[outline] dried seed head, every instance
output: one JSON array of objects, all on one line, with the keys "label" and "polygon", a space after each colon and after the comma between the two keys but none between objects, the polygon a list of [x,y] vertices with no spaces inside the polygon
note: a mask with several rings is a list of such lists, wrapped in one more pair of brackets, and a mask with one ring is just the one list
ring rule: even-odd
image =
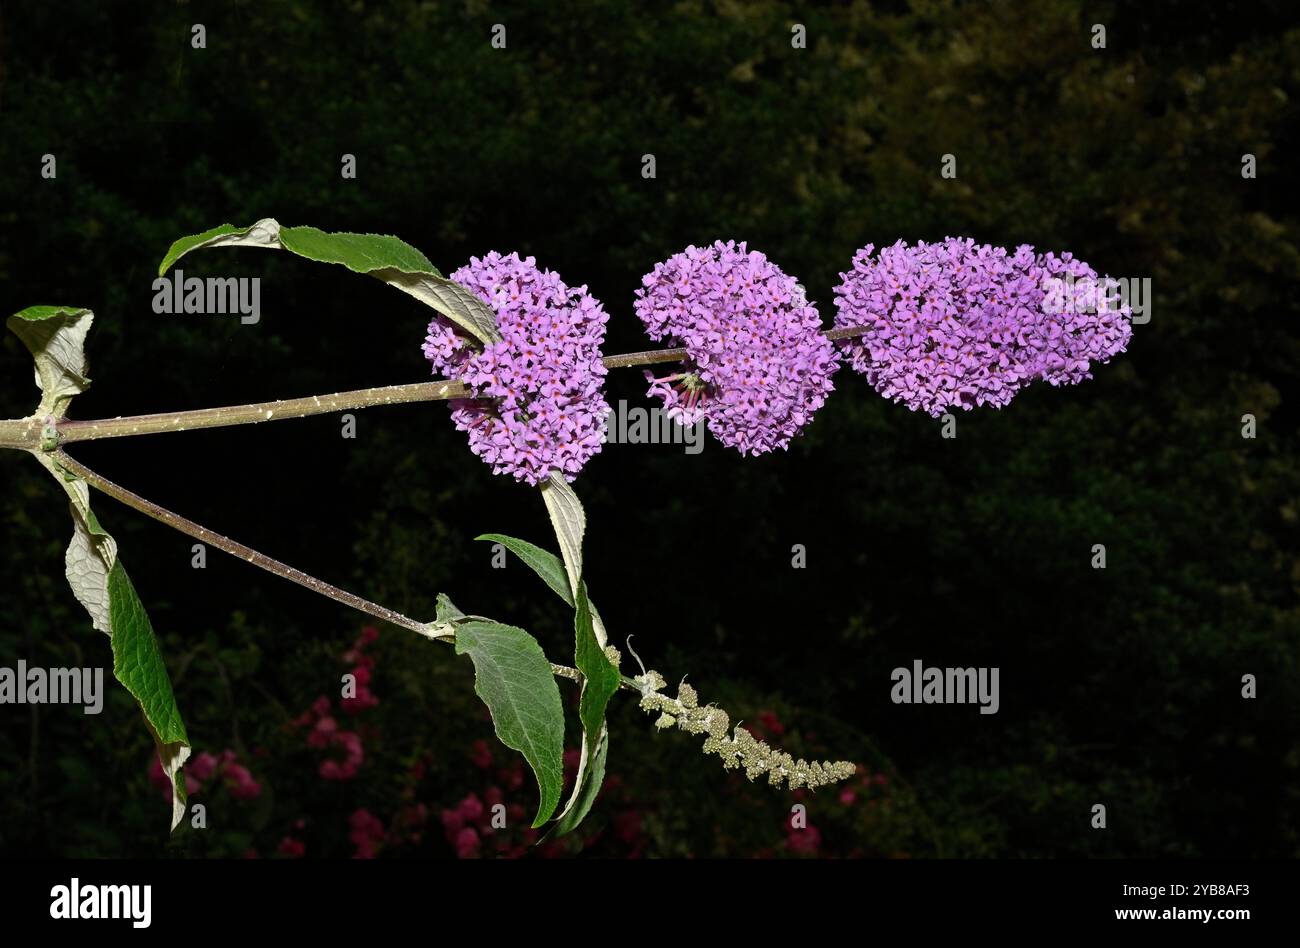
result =
[{"label": "dried seed head", "polygon": [[856,765],[848,762],[817,762],[797,761],[787,753],[774,749],[739,726],[729,735],[730,717],[723,709],[713,706],[699,707],[696,691],[684,683],[680,686],[676,700],[658,692],[664,685],[663,676],[652,670],[634,680],[642,689],[641,708],[660,713],[654,724],[661,729],[675,726],[686,733],[706,735],[701,750],[721,758],[725,770],[743,768],[750,781],[766,773],[771,786],[780,786],[785,782],[792,790],[805,787],[812,789],[849,778],[856,772]]}]

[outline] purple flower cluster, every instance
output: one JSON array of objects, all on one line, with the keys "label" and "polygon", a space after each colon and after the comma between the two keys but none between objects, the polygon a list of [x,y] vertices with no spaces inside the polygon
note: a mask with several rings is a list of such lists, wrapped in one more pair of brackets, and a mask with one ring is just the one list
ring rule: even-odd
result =
[{"label": "purple flower cluster", "polygon": [[535,259],[492,252],[453,273],[450,278],[473,292],[494,310],[502,340],[476,350],[442,315],[432,319],[423,349],[436,374],[463,380],[479,397],[450,402],[456,427],[468,433],[471,450],[500,472],[535,486],[557,471],[570,481],[601,448],[604,416],[610,411],[601,391],[606,371],[600,352],[608,317],[600,303],[587,293],[585,286],[571,290],[555,273],[537,268]]},{"label": "purple flower cluster", "polygon": [[854,369],[864,374],[881,395],[937,417],[952,407],[1005,406],[1021,388],[1040,377],[1054,385],[1073,384],[1091,377],[1090,362],[1103,363],[1124,350],[1131,335],[1130,308],[1116,300],[1117,284],[1069,255],[1037,254],[1026,244],[1013,251],[952,237],[942,242],[908,245],[900,241],[873,256],[873,244],[861,249],[836,290],[836,327],[869,327],[864,334],[840,342]]},{"label": "purple flower cluster", "polygon": [[834,346],[821,334],[821,321],[815,306],[808,302],[800,285],[759,252],[746,250],[746,243],[718,242],[704,248],[689,247],[654,268],[637,291],[635,310],[651,338],[686,347],[689,356],[682,372],[657,379],[647,371],[651,396],[662,397],[667,414],[685,426],[706,418],[709,429],[720,442],[750,456],[785,447],[808,422],[833,388],[831,378],[839,363]]}]

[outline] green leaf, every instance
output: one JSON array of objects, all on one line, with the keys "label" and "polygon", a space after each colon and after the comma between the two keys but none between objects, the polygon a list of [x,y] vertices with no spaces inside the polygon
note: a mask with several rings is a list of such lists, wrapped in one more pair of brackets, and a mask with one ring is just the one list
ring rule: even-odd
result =
[{"label": "green leaf", "polygon": [[437,595],[436,604],[436,623],[447,623],[452,621],[465,615],[459,608],[454,605],[446,594],[441,593]]},{"label": "green leaf", "polygon": [[309,226],[281,227],[280,238],[284,249],[310,260],[343,265],[357,273],[369,273],[380,270],[391,269],[410,274],[431,274],[441,277],[440,273],[422,252],[396,237],[384,235],[345,233],[328,233]]},{"label": "green leaf", "polygon": [[228,223],[223,224],[198,234],[180,238],[172,244],[159,266],[158,275],[163,276],[183,256],[193,250],[210,247],[229,246],[249,246],[267,249],[277,249],[281,248],[278,223],[271,219],[265,219],[250,226],[241,228]]},{"label": "green leaf", "polygon": [[373,276],[416,298],[451,320],[483,344],[500,340],[495,314],[482,300],[465,288],[445,278],[420,251],[396,237],[387,235],[325,232],[313,227],[282,227],[275,219],[267,218],[243,229],[227,224],[174,242],[158,268],[161,276],[184,255],[195,249],[225,246],[246,246],[267,249],[282,249],[313,261],[342,265],[355,272]]},{"label": "green leaf", "polygon": [[560,694],[549,662],[539,644],[522,629],[494,622],[473,620],[460,623],[456,628],[455,646],[457,654],[468,654],[475,665],[475,689],[491,712],[497,736],[505,745],[521,752],[534,772],[539,786],[540,800],[533,827],[540,826],[548,820],[558,804],[563,785],[563,765],[564,719]]},{"label": "green leaf", "polygon": [[[43,450],[33,454],[66,492],[71,502],[73,535],[65,555],[65,574],[73,593],[88,611],[94,628],[109,635],[114,662],[114,675],[136,699],[157,747],[160,761],[174,788],[171,827],[174,831],[186,811],[186,797],[181,769],[190,752],[190,745],[152,625],[118,555],[117,544],[99,522],[90,507],[88,484],[58,465],[57,456]],[[36,379],[42,395],[39,411],[55,420],[63,415],[71,398],[89,387],[83,343],[94,316],[88,309],[41,306],[26,309],[8,319],[8,325],[31,350],[36,366]]]},{"label": "green leaf", "polygon": [[[482,534],[475,539],[502,543],[543,579],[556,594],[570,606],[574,606],[574,600],[566,573],[566,568],[560,557],[527,541],[501,534]],[[607,635],[601,618],[594,604],[590,604],[593,626],[598,641],[603,645],[607,642]]]},{"label": "green leaf", "polygon": [[117,544],[99,522],[89,505],[89,491],[85,482],[63,470],[49,455],[41,454],[38,459],[55,475],[71,499],[74,533],[65,556],[65,573],[72,591],[90,615],[93,627],[110,636],[114,676],[136,698],[156,746],[164,772],[173,783],[173,795],[171,829],[175,829],[186,811],[186,795],[181,768],[190,755],[190,745],[152,625],[118,555]]},{"label": "green leaf", "polygon": [[563,836],[575,830],[589,813],[603,783],[608,753],[608,727],[602,727],[598,742],[588,765],[585,769],[585,777],[578,783],[578,789],[550,832],[547,836]]},{"label": "green leaf", "polygon": [[[621,675],[596,644],[593,627],[594,615],[588,602],[584,583],[580,599],[582,607],[575,615],[577,665],[591,680],[584,681],[580,705],[580,718],[585,732],[577,777],[573,791],[555,826],[544,838],[566,834],[576,828],[589,811],[602,784],[608,747],[608,731],[602,718],[609,699],[619,686]],[[558,596],[568,601],[569,593],[563,565],[558,556],[524,541],[498,534],[487,534],[476,539],[501,542],[518,555],[545,579]],[[466,616],[444,593],[437,596],[436,625],[451,630]]]},{"label": "green leaf", "polygon": [[540,577],[570,606],[574,606],[574,601],[564,564],[558,556],[542,548],[521,539],[499,534],[483,534],[474,539],[481,541],[488,541],[500,543],[516,555]]},{"label": "green leaf", "polygon": [[584,583],[579,586],[575,620],[575,661],[584,678],[580,701],[580,717],[588,746],[593,749],[604,726],[606,708],[610,699],[618,690],[621,678],[618,668],[609,660],[595,634]]},{"label": "green leaf", "polygon": [[[561,835],[575,828],[590,807],[602,783],[608,732],[603,719],[608,702],[620,685],[621,675],[605,654],[601,643],[607,638],[603,625],[588,599],[585,581],[579,583],[575,617],[575,664],[584,676],[580,699],[579,714],[583,729],[583,745],[573,791],[558,819],[566,828],[558,831]],[[558,556],[524,540],[500,534],[484,534],[475,539],[502,543],[538,574],[556,594],[568,604],[575,606],[564,564]],[[593,769],[598,763],[599,774]]]},{"label": "green leaf", "polygon": [[579,583],[575,616],[575,663],[584,676],[580,696],[579,715],[583,730],[583,747],[573,791],[558,820],[565,828],[556,831],[561,835],[577,827],[599,791],[603,778],[608,739],[605,713],[609,700],[619,688],[621,676],[617,668],[609,659],[597,639],[584,583]]},{"label": "green leaf", "polygon": [[[567,577],[570,596],[563,598],[572,603],[582,603],[578,620],[581,625],[578,635],[579,651],[584,648],[584,630],[588,631],[601,651],[607,644],[607,635],[601,619],[587,601],[583,572],[582,544],[585,531],[585,513],[575,493],[563,477],[553,473],[541,487],[541,492],[556,535]],[[603,715],[608,696],[601,698],[598,693],[592,698],[588,698],[588,682],[584,680],[580,701],[593,701],[599,706],[599,714],[593,714],[589,706],[583,719],[584,733],[581,755],[573,792],[561,815],[561,820],[569,817],[578,805],[591,777],[589,767],[593,762],[593,735],[604,730]],[[599,727],[593,726],[592,717],[599,720]],[[555,588],[554,579],[548,579],[548,584]],[[553,575],[554,569],[551,565],[548,569]]]},{"label": "green leaf", "polygon": [[450,642],[454,641],[456,625],[459,620],[465,618],[465,614],[452,603],[448,596],[440,593],[437,597],[436,604],[436,616],[434,621],[425,625],[419,632],[432,640],[444,640]]},{"label": "green leaf", "polygon": [[42,394],[37,415],[56,421],[63,417],[73,396],[85,391],[90,385],[84,351],[85,338],[94,318],[90,309],[55,306],[31,306],[9,317],[7,326],[23,341],[35,360],[36,383]]}]

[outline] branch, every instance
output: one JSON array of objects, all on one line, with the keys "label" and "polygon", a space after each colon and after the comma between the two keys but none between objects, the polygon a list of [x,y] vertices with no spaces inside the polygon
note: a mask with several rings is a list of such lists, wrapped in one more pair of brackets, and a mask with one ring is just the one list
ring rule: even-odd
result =
[{"label": "branch", "polygon": [[[63,420],[56,424],[59,444],[98,439],[200,429],[304,417],[375,406],[473,397],[473,392],[458,380],[441,380],[347,391],[333,394],[223,407],[92,420]],[[0,421],[0,446],[32,450],[40,446],[43,437],[40,418]],[[679,361],[689,356],[684,347],[619,354],[602,359],[607,368],[623,368]],[[828,339],[837,340],[863,334],[869,327],[847,327],[823,332]]]},{"label": "branch", "polygon": [[[325,582],[174,513],[110,481],[59,450],[51,457],[55,463],[97,489],[141,513],[194,538],[335,601],[378,619],[415,632],[427,638],[452,644],[452,636],[435,632],[433,623],[421,622]],[[582,674],[574,668],[552,663],[551,668],[555,676],[577,681],[582,681]]]},{"label": "branch", "polygon": [[467,397],[471,392],[459,381],[436,381],[356,390],[325,395],[225,407],[84,421],[67,420],[57,424],[60,444],[95,439],[256,423],[287,418],[296,418],[374,406]]}]

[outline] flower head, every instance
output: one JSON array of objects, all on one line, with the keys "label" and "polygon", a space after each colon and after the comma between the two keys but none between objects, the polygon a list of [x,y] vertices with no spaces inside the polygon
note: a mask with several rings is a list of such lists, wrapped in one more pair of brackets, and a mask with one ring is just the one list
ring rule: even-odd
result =
[{"label": "flower head", "polygon": [[647,372],[651,395],[663,399],[667,415],[688,426],[704,418],[717,440],[748,456],[786,447],[808,422],[833,388],[831,377],[839,364],[835,348],[821,333],[820,316],[797,282],[759,252],[748,251],[745,243],[718,241],[707,247],[691,246],[655,267],[636,294],[635,310],[653,340],[670,339],[688,350],[685,371],[657,379]]},{"label": "flower head", "polygon": [[[1076,383],[1090,377],[1090,362],[1105,362],[1124,349],[1130,336],[1129,308],[1115,301],[1116,281],[1099,278],[1089,266],[1069,255],[1035,254],[1031,246],[1022,245],[1014,251],[949,237],[942,242],[908,245],[900,241],[873,254],[874,244],[861,249],[835,291],[838,327],[867,327],[867,332],[840,342],[851,363],[884,396],[936,417],[953,407],[1004,406],[1027,384],[1041,378],[1055,385]],[[1063,286],[1072,288],[1066,301]]]},{"label": "flower head", "polygon": [[571,289],[554,272],[538,269],[534,259],[491,252],[454,272],[451,278],[473,292],[494,310],[502,339],[477,350],[440,314],[431,321],[423,350],[436,373],[462,380],[477,396],[450,403],[456,427],[468,433],[471,450],[500,473],[536,485],[557,472],[570,481],[602,446],[602,419],[609,410],[601,392],[606,369],[599,356],[608,317],[600,303],[582,287]]}]

